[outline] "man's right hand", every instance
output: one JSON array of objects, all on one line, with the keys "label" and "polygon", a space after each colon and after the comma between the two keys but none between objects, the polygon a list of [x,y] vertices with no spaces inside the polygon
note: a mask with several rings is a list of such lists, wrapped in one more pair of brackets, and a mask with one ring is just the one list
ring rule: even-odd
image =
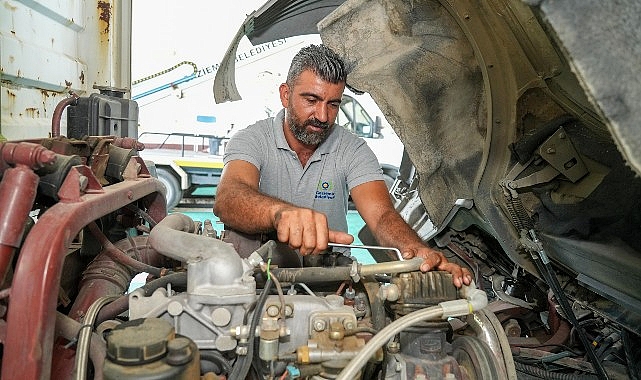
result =
[{"label": "man's right hand", "polygon": [[326,250],[329,242],[344,244],[351,244],[354,240],[353,236],[345,232],[329,230],[326,216],[322,213],[310,209],[291,206],[285,206],[279,208],[274,214],[274,227],[277,233],[278,240],[287,244],[294,249],[298,249],[301,255],[318,254]]}]

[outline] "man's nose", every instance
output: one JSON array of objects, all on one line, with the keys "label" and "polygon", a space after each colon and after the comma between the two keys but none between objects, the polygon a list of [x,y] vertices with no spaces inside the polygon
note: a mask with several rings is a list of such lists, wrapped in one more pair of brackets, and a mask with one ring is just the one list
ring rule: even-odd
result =
[{"label": "man's nose", "polygon": [[324,123],[328,122],[329,117],[328,112],[328,105],[323,103],[319,102],[316,107],[314,117],[319,121]]}]

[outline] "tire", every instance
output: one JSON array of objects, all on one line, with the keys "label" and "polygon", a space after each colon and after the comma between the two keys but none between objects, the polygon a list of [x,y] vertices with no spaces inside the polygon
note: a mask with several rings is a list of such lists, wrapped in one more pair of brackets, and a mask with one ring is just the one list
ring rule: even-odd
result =
[{"label": "tire", "polygon": [[168,211],[176,207],[179,203],[182,198],[182,190],[179,182],[177,178],[168,170],[161,168],[156,168],[157,176],[161,183],[165,186],[166,190],[166,195],[167,209]]}]

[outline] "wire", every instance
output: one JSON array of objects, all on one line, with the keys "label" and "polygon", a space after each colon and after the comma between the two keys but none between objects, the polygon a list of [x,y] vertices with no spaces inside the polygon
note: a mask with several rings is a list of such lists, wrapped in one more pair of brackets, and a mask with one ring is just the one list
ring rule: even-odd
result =
[{"label": "wire", "polygon": [[261,317],[261,310],[263,309],[272,284],[272,280],[268,278],[266,282],[263,290],[256,304],[255,311],[253,315],[248,335],[247,354],[239,357],[234,365],[228,379],[245,379],[251,367],[254,347],[254,339],[257,326]]}]

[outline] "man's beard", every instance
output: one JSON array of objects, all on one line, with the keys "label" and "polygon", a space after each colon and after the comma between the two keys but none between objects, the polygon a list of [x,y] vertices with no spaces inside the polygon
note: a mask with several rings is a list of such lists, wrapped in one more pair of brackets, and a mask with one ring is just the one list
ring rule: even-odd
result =
[{"label": "man's beard", "polygon": [[[317,146],[325,140],[331,131],[331,125],[328,123],[321,122],[315,118],[309,119],[302,122],[300,120],[292,111],[288,109],[287,116],[288,125],[295,137],[302,143],[306,145]],[[315,127],[322,128],[322,130],[318,132],[314,131],[309,131],[306,127],[311,125]]]}]

